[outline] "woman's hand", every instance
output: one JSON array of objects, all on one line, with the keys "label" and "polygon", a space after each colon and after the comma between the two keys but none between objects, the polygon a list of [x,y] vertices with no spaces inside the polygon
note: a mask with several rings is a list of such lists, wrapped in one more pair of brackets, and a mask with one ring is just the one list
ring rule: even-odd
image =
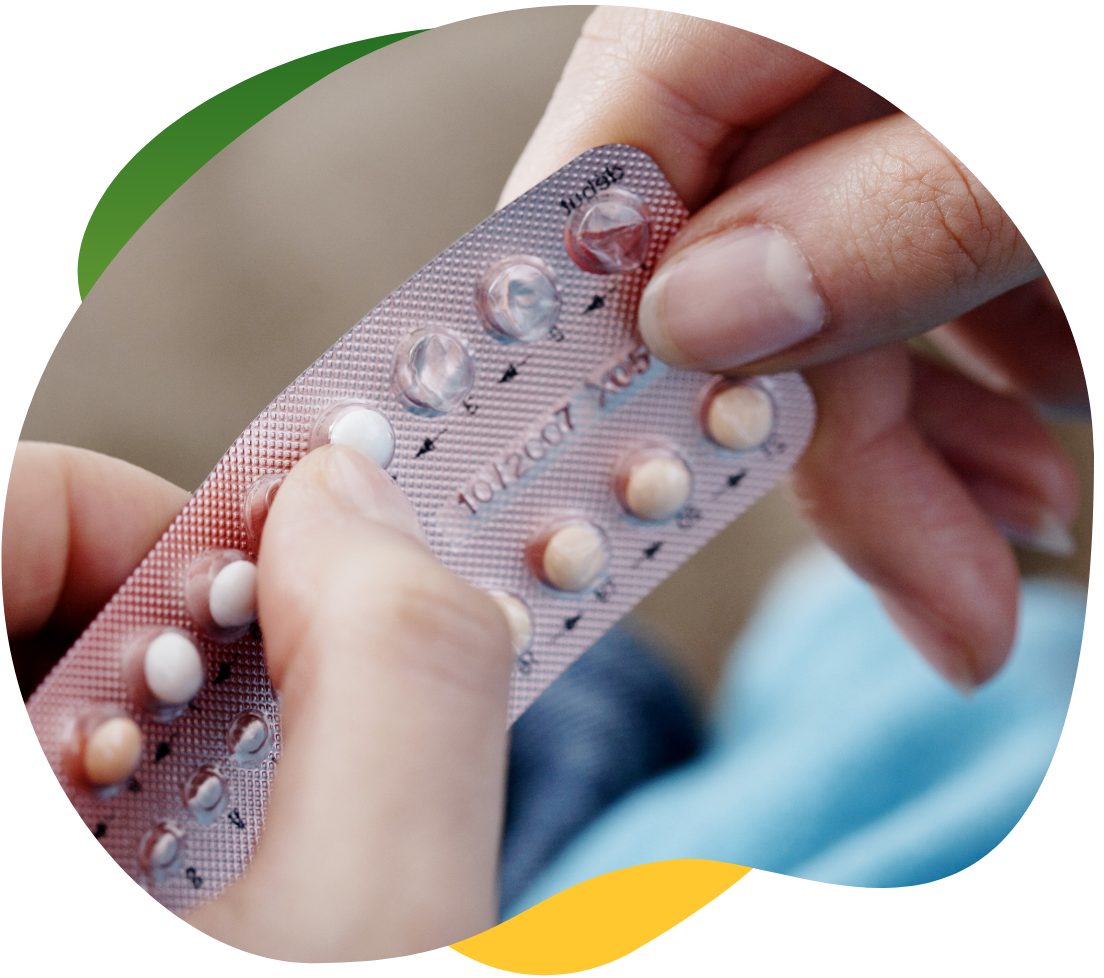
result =
[{"label": "woman's hand", "polygon": [[[330,446],[307,455],[286,477],[266,523],[258,564],[258,603],[270,676],[280,695],[283,748],[268,805],[264,831],[247,872],[223,894],[190,914],[191,923],[226,943],[261,955],[294,960],[357,960],[414,953],[456,942],[496,923],[497,870],[506,764],[506,706],[512,655],[505,620],[491,600],[446,570],[425,547],[413,508],[386,473],[349,449]],[[26,443],[17,452],[9,489],[3,535],[4,606],[13,647],[26,650],[41,633],[78,634],[150,549],[189,498],[184,491],[126,463],[77,449]],[[35,663],[16,655],[24,670]]]},{"label": "woman's hand", "polygon": [[[642,10],[601,7],[588,21],[549,107],[502,195],[506,202],[588,147],[627,142],[652,154],[694,214],[668,248],[641,300],[640,335],[658,357],[675,366],[737,374],[803,369],[818,401],[818,432],[791,479],[795,497],[823,537],[877,590],[888,612],[934,666],[956,685],[972,687],[993,676],[1011,650],[1019,579],[1007,536],[1049,551],[1066,551],[1078,497],[1074,468],[1024,401],[1027,397],[1063,409],[1084,409],[1088,396],[1071,332],[1035,257],[1005,213],[969,171],[933,137],[878,96],[820,62],[761,37],[709,22]],[[937,327],[931,338],[961,367],[962,374],[919,359],[900,342]]]}]

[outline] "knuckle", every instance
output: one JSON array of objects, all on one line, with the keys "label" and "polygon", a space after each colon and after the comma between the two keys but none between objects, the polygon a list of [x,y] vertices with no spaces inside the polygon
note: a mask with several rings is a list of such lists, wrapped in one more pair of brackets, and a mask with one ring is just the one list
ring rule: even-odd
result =
[{"label": "knuckle", "polygon": [[897,134],[871,154],[858,176],[858,206],[849,206],[853,227],[865,260],[888,264],[894,273],[905,272],[958,292],[974,291],[983,279],[1002,276],[1026,255],[1027,247],[1017,229],[985,187],[947,149],[917,126]]}]

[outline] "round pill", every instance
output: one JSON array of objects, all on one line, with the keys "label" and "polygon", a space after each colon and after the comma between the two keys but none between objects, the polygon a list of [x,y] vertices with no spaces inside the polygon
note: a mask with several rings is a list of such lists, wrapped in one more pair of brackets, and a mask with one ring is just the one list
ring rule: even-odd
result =
[{"label": "round pill", "polygon": [[178,866],[183,852],[184,844],[183,833],[168,823],[161,822],[157,824],[144,835],[139,843],[138,856],[139,864],[143,872],[159,882]]},{"label": "round pill", "polygon": [[379,411],[357,406],[341,412],[331,425],[329,431],[329,443],[349,446],[383,468],[391,461],[394,451],[394,434],[390,422]]},{"label": "round pill", "polygon": [[195,645],[182,633],[174,631],[165,631],[152,640],[146,648],[143,664],[144,677],[149,690],[159,702],[169,704],[183,704],[189,702],[203,685],[205,669],[203,661]]},{"label": "round pill", "polygon": [[476,303],[487,329],[501,337],[525,342],[537,340],[546,336],[559,317],[562,303],[560,292],[551,268],[538,258],[527,256],[516,256],[497,263],[488,271],[477,293]]},{"label": "round pill", "polygon": [[620,188],[600,192],[578,205],[565,228],[565,244],[572,259],[582,270],[596,274],[615,274],[639,267],[645,260],[650,240],[650,221],[647,206],[634,194]]},{"label": "round pill", "polygon": [[235,761],[246,766],[258,766],[268,754],[272,745],[272,738],[268,724],[262,716],[252,711],[248,711],[239,715],[232,724],[228,733],[227,742]]},{"label": "round pill", "polygon": [[504,592],[490,592],[490,595],[502,611],[507,621],[511,642],[515,655],[521,655],[528,650],[531,644],[533,635],[533,625],[531,615],[525,603],[515,596]]},{"label": "round pill", "polygon": [[417,331],[399,345],[393,369],[393,388],[400,401],[409,409],[421,414],[436,415],[446,413],[458,407],[471,390],[475,380],[475,365],[465,346],[458,336],[446,330],[427,329]]},{"label": "round pill", "polygon": [[749,450],[762,444],[771,432],[774,420],[773,404],[768,394],[756,384],[748,382],[735,382],[720,385],[710,397],[706,406],[704,421],[707,435],[720,446],[734,450]]},{"label": "round pill", "polygon": [[606,543],[601,531],[592,524],[585,522],[575,522],[566,525],[552,533],[544,546],[541,558],[542,576],[549,585],[561,591],[582,592],[594,583],[603,572],[607,563]]},{"label": "round pill", "polygon": [[211,824],[222,812],[226,807],[228,795],[225,783],[217,771],[209,767],[203,767],[196,771],[184,786],[183,793],[185,804],[200,824]]},{"label": "round pill", "polygon": [[256,565],[247,560],[235,560],[223,567],[211,582],[208,598],[210,615],[216,624],[224,628],[236,628],[253,622],[256,618],[256,588],[257,572]]},{"label": "round pill", "polygon": [[83,753],[83,765],[85,777],[91,785],[104,786],[118,783],[133,773],[139,764],[142,746],[142,734],[137,724],[129,717],[117,716],[106,720],[95,728],[85,742]]},{"label": "round pill", "polygon": [[643,521],[665,521],[683,508],[690,496],[692,485],[691,473],[685,463],[675,455],[666,453],[653,455],[630,467],[624,489],[624,504],[629,513]]}]

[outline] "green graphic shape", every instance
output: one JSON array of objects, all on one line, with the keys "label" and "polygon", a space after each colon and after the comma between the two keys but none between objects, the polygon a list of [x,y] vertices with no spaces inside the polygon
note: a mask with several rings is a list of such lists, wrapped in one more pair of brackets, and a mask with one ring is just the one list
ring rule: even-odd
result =
[{"label": "green graphic shape", "polygon": [[110,262],[143,223],[190,177],[208,161],[266,115],[330,73],[363,56],[421,31],[410,31],[371,38],[323,50],[262,72],[216,95],[181,117],[146,144],[121,170],[101,197],[86,227],[78,256],[78,285],[82,301]]}]

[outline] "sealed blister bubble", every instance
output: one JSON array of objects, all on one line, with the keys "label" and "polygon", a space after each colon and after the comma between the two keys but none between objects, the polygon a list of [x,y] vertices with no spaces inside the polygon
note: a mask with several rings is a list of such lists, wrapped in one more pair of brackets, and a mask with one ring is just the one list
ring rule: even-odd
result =
[{"label": "sealed blister bubble", "polygon": [[693,478],[688,464],[674,448],[660,442],[636,444],[619,460],[613,474],[613,491],[625,511],[638,519],[649,522],[660,522],[669,519],[684,509],[692,496]]},{"label": "sealed blister bubble", "polygon": [[183,830],[173,822],[158,822],[143,836],[139,844],[138,862],[143,875],[148,882],[161,883],[181,867],[184,854],[185,838]]},{"label": "sealed blister bubble", "polygon": [[759,447],[766,441],[774,426],[774,405],[768,392],[756,380],[734,380],[719,378],[705,386],[701,400],[700,413],[702,428],[715,443],[730,450],[745,451]]},{"label": "sealed blister bubble", "polygon": [[140,763],[144,741],[139,725],[117,705],[102,703],[88,706],[72,719],[62,746],[62,763],[70,778],[77,784],[103,795],[113,793],[132,775]]},{"label": "sealed blister bubble", "polygon": [[503,612],[507,622],[512,646],[515,656],[520,656],[526,653],[532,644],[533,632],[533,624],[532,615],[526,603],[516,595],[501,591],[489,591],[489,595]]},{"label": "sealed blister bubble", "polygon": [[445,329],[420,329],[409,335],[397,347],[393,372],[393,385],[395,393],[402,404],[410,410],[427,415],[445,414],[457,408],[468,394],[475,382],[475,365],[462,339],[452,331]]},{"label": "sealed blister bubble", "polygon": [[205,683],[206,663],[196,635],[180,628],[148,626],[131,634],[125,644],[120,662],[128,697],[148,715],[159,722],[170,722],[181,714]]},{"label": "sealed blister bubble", "polygon": [[644,262],[651,239],[651,224],[648,206],[635,194],[620,187],[602,191],[577,206],[565,230],[565,241],[568,252],[577,266],[585,271],[596,274],[609,275],[637,269]]},{"label": "sealed blister bubble", "polygon": [[326,444],[346,444],[385,467],[411,502],[432,550],[448,568],[491,595],[505,614],[515,655],[506,722],[512,722],[565,668],[656,586],[788,472],[808,441],[813,419],[813,398],[796,373],[735,382],[671,369],[651,358],[635,331],[638,301],[659,256],[688,214],[652,160],[629,146],[606,146],[587,152],[467,234],[373,309],[271,403],[233,444],[163,537],[27,703],[36,733],[69,798],[112,856],[150,891],[164,905],[181,914],[235,880],[252,857],[282,746],[279,704],[269,681],[255,603],[255,558],[280,481],[305,452]]},{"label": "sealed blister bubble", "polygon": [[227,744],[232,758],[236,763],[248,767],[259,766],[268,756],[273,745],[272,731],[266,719],[260,714],[254,711],[246,711],[239,715],[231,724],[227,734]]},{"label": "sealed blister bubble", "polygon": [[212,766],[202,766],[183,785],[182,796],[185,806],[200,825],[209,825],[219,818],[227,808],[229,796],[229,790],[226,782],[218,770]]},{"label": "sealed blister bubble", "polygon": [[534,575],[550,587],[558,591],[575,593],[587,590],[601,578],[609,563],[609,544],[605,533],[593,523],[585,519],[563,518],[546,524],[530,543],[528,549],[529,562]]},{"label": "sealed blister bubble", "polygon": [[246,538],[249,547],[255,554],[259,548],[264,525],[270,508],[285,477],[283,473],[272,473],[260,477],[254,480],[244,494],[242,505],[242,520]]},{"label": "sealed blister bubble", "polygon": [[551,267],[535,256],[517,255],[505,259],[492,266],[481,281],[476,296],[476,304],[485,326],[493,334],[504,339],[527,342],[541,339],[547,336],[559,318],[562,301],[555,273]]},{"label": "sealed blister bubble", "polygon": [[356,401],[344,401],[331,406],[318,419],[313,428],[309,444],[311,449],[327,444],[337,444],[352,448],[382,467],[387,467],[393,458],[395,447],[394,429],[386,415],[368,404]]},{"label": "sealed blister bubble", "polygon": [[230,642],[246,633],[257,616],[256,598],[257,566],[241,551],[226,549],[211,549],[198,556],[188,568],[185,586],[185,605],[195,624],[215,641]]}]

